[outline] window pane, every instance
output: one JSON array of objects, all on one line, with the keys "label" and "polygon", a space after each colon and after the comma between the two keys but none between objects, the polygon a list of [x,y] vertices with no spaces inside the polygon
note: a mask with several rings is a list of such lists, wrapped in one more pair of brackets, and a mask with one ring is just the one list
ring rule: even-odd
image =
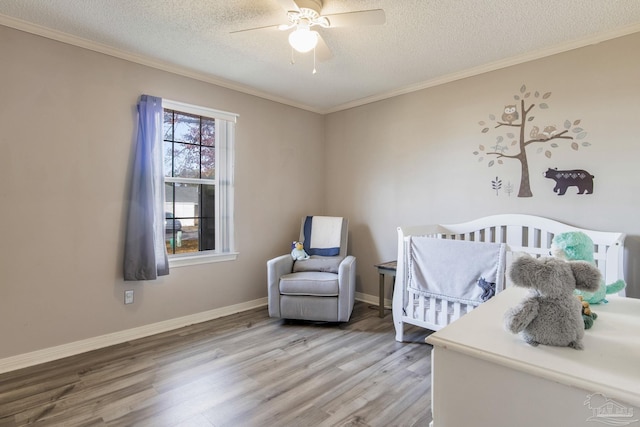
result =
[{"label": "window pane", "polygon": [[202,135],[201,133],[202,139],[201,144],[204,146],[208,146],[213,147],[215,144],[215,120],[213,119],[203,117],[202,120]]},{"label": "window pane", "polygon": [[173,163],[172,142],[164,141],[163,146],[163,169],[165,177],[171,177],[172,175]]},{"label": "window pane", "polygon": [[199,178],[200,164],[200,147],[196,145],[178,143],[174,143],[174,159],[173,172],[175,177],[194,178]]},{"label": "window pane", "polygon": [[199,252],[199,223],[198,219],[199,207],[199,185],[195,184],[174,183],[173,203],[174,214],[175,218],[175,229],[173,233],[167,233],[166,241],[168,254],[176,254],[194,252]]},{"label": "window pane", "polygon": [[174,194],[173,190],[174,188],[174,184],[165,182],[165,212],[169,213],[174,214],[173,202],[174,198]]},{"label": "window pane", "polygon": [[164,140],[167,140],[172,141],[173,139],[173,112],[169,110],[165,110],[164,113],[163,130]]},{"label": "window pane", "polygon": [[174,141],[196,144],[199,144],[200,138],[200,120],[198,116],[175,112]]},{"label": "window pane", "polygon": [[201,218],[200,220],[201,250],[211,250],[215,249],[215,187],[212,185],[200,185],[200,193],[201,207],[200,212]]},{"label": "window pane", "polygon": [[201,178],[211,179],[215,179],[215,148],[211,147],[201,147],[201,171],[202,175]]}]

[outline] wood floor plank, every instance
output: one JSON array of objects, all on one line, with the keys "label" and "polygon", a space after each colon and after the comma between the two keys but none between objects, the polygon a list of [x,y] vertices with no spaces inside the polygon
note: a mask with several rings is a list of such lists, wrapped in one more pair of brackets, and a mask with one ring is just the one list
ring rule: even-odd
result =
[{"label": "wood floor plank", "polygon": [[426,426],[430,421],[430,346],[423,342],[429,331],[409,326],[405,332],[406,343],[395,343],[392,316],[378,317],[378,308],[357,302],[350,322],[341,324],[295,321],[269,318],[266,308],[255,309],[33,367],[0,375],[0,427],[13,427],[31,425],[78,427],[84,426],[221,427],[275,426],[280,427],[331,426],[401,427]]}]

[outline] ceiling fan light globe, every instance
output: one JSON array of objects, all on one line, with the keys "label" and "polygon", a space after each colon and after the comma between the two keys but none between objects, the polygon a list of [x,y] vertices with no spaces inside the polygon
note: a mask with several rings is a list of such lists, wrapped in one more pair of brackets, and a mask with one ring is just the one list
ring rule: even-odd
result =
[{"label": "ceiling fan light globe", "polygon": [[318,42],[318,33],[314,31],[311,31],[307,28],[299,28],[288,35],[288,39],[291,46],[297,51],[301,53],[305,53],[310,51],[315,48]]}]

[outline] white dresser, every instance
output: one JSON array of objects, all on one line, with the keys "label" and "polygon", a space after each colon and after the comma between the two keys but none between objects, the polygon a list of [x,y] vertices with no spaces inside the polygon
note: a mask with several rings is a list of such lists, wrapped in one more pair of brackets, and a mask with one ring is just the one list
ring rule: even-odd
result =
[{"label": "white dresser", "polygon": [[610,425],[640,427],[640,299],[611,297],[608,304],[591,306],[599,316],[591,329],[585,331],[584,350],[540,345],[536,347],[529,346],[518,336],[503,330],[503,317],[506,310],[520,302],[526,291],[519,288],[509,288],[471,312],[427,338],[427,342],[433,345],[432,359],[432,395],[433,427],[485,426],[489,427],[558,426],[564,427]]}]

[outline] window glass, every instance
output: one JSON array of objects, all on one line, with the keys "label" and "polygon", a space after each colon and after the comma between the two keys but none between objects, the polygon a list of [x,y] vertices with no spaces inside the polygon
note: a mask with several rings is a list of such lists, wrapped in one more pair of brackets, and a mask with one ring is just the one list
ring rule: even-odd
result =
[{"label": "window glass", "polygon": [[[169,255],[194,254],[201,252],[212,252],[229,253],[233,251],[233,214],[232,198],[233,182],[233,132],[235,120],[222,119],[215,117],[216,110],[212,110],[212,117],[181,111],[177,108],[168,108],[164,101],[165,108],[163,128],[164,142],[163,149],[165,185],[165,243]],[[187,110],[195,109],[206,112],[202,107],[187,106]]]}]

